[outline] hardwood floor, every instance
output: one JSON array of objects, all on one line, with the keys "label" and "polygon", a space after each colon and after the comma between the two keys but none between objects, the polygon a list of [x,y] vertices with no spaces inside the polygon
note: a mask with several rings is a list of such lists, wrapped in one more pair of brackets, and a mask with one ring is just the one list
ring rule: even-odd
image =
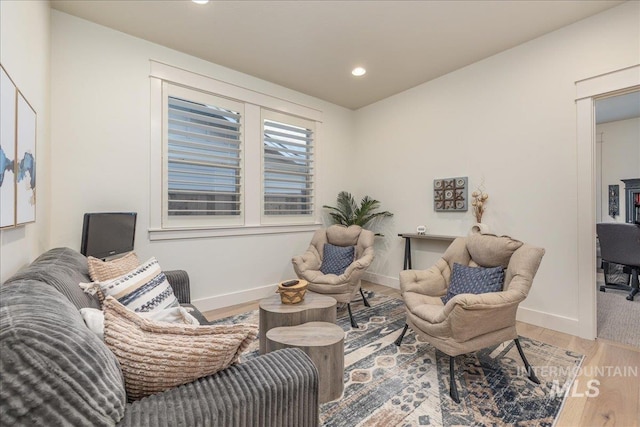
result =
[{"label": "hardwood floor", "polygon": [[[520,335],[585,355],[580,374],[577,378],[577,385],[570,393],[556,423],[556,427],[601,427],[640,427],[640,349],[633,347],[601,339],[593,341],[524,323],[518,321],[517,328]],[[205,316],[210,320],[217,319],[242,313],[258,308],[258,300],[238,305],[206,312]],[[363,281],[363,288],[369,290],[400,299],[400,290]]]}]

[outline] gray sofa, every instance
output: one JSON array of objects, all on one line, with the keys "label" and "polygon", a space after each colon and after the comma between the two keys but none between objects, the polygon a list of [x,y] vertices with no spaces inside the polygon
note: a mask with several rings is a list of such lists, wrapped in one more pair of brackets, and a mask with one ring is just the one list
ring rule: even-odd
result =
[{"label": "gray sofa", "polygon": [[[215,374],[158,394],[128,404],[122,374],[117,359],[104,343],[86,327],[78,309],[84,307],[99,307],[98,299],[81,291],[77,283],[90,281],[85,257],[70,248],[56,248],[45,253],[0,286],[0,424],[4,426],[14,425],[113,426],[318,426],[318,382],[317,371],[310,359],[299,349],[290,349],[273,352],[230,367]],[[177,271],[165,272],[181,303],[189,303],[189,282],[186,273]]]}]

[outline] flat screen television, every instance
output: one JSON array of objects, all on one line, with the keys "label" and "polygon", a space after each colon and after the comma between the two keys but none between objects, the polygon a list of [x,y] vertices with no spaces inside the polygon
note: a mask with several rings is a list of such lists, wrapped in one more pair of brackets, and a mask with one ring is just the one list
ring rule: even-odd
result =
[{"label": "flat screen television", "polygon": [[132,251],[134,250],[135,231],[137,212],[105,212],[101,213],[84,213],[81,247],[81,253],[86,256],[92,256],[96,258],[105,258]]}]

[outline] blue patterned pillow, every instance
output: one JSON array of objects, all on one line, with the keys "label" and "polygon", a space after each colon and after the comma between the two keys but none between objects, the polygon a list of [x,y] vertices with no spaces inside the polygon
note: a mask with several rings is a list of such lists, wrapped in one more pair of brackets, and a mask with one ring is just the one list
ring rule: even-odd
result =
[{"label": "blue patterned pillow", "polygon": [[354,246],[341,247],[326,243],[323,249],[323,259],[320,271],[324,274],[332,274],[339,275],[343,274],[347,267],[354,261],[355,251]]},{"label": "blue patterned pillow", "polygon": [[149,312],[179,306],[179,303],[170,285],[160,267],[156,259],[153,257],[146,262],[135,269],[117,278],[104,282],[99,282],[98,284],[104,297],[111,296],[115,297],[120,303],[135,312]]},{"label": "blue patterned pillow", "polygon": [[456,295],[465,293],[476,294],[501,291],[503,286],[504,278],[504,269],[500,266],[490,268],[465,266],[457,263],[454,263],[450,284],[448,290],[447,295],[441,298],[444,304]]}]

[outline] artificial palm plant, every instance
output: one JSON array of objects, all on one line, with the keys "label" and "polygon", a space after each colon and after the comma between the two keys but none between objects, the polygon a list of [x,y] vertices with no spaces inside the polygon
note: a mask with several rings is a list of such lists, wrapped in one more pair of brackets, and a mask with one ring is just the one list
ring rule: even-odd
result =
[{"label": "artificial palm plant", "polygon": [[347,226],[352,225],[358,225],[365,229],[375,219],[394,216],[389,211],[375,212],[380,206],[380,202],[368,196],[364,196],[358,206],[354,198],[349,192],[341,191],[337,197],[337,207],[324,205],[323,207],[330,210],[329,214],[335,223]]}]

